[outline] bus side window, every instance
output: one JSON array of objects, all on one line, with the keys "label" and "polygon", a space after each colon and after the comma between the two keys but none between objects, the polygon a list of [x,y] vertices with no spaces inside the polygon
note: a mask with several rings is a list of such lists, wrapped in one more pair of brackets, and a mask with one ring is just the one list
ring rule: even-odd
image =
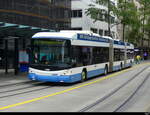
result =
[{"label": "bus side window", "polygon": [[81,58],[81,52],[82,54],[81,49],[81,47],[79,46],[72,46],[71,51],[72,56],[71,54],[72,66],[75,67],[79,67],[83,66]]},{"label": "bus side window", "polygon": [[92,63],[92,47],[82,47],[82,61],[84,66],[89,65],[93,64]]},{"label": "bus side window", "polygon": [[87,54],[85,53],[82,54],[82,59],[81,57],[83,64],[83,66],[86,66],[87,64],[87,60],[88,62],[87,58]]}]

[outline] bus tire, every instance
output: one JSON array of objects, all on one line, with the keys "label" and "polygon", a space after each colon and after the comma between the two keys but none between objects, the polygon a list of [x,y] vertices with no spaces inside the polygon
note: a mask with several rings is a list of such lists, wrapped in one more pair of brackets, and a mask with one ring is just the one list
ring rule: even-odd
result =
[{"label": "bus tire", "polygon": [[104,71],[104,75],[108,74],[108,66],[106,64]]},{"label": "bus tire", "polygon": [[85,69],[84,69],[81,74],[81,82],[84,82],[87,78],[87,73]]}]

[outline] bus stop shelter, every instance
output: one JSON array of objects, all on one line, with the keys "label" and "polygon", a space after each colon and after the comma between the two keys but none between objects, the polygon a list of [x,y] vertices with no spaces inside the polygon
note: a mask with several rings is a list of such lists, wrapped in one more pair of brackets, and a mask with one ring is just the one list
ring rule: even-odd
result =
[{"label": "bus stop shelter", "polygon": [[[18,73],[19,59],[19,50],[25,50],[28,44],[30,44],[30,40],[33,34],[37,33],[38,32],[54,32],[55,30],[48,29],[36,27],[24,25],[14,24],[10,23],[0,22],[0,49],[3,53],[0,52],[0,60],[2,64],[0,66],[4,69],[6,74],[8,73],[9,63],[11,59],[11,63],[12,63],[15,75],[19,74]],[[13,55],[13,59],[10,58],[12,55],[11,51],[10,53],[9,50],[9,49],[13,51]]]}]

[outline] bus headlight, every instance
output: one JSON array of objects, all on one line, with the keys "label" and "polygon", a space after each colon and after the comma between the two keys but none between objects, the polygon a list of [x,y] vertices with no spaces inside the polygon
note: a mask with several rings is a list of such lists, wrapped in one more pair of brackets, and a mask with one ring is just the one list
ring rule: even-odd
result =
[{"label": "bus headlight", "polygon": [[69,73],[69,71],[65,71],[64,73],[63,71],[63,75],[65,75]]}]

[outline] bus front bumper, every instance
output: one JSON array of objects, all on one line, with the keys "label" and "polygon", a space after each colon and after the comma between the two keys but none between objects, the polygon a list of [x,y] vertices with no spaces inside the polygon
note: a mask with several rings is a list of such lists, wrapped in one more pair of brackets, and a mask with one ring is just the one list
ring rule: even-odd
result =
[{"label": "bus front bumper", "polygon": [[49,82],[57,82],[72,83],[78,81],[82,80],[81,79],[81,77],[76,77],[80,75],[66,76],[68,75],[58,76],[52,76],[38,75],[33,73],[29,73],[28,76],[29,79],[34,81]]}]

